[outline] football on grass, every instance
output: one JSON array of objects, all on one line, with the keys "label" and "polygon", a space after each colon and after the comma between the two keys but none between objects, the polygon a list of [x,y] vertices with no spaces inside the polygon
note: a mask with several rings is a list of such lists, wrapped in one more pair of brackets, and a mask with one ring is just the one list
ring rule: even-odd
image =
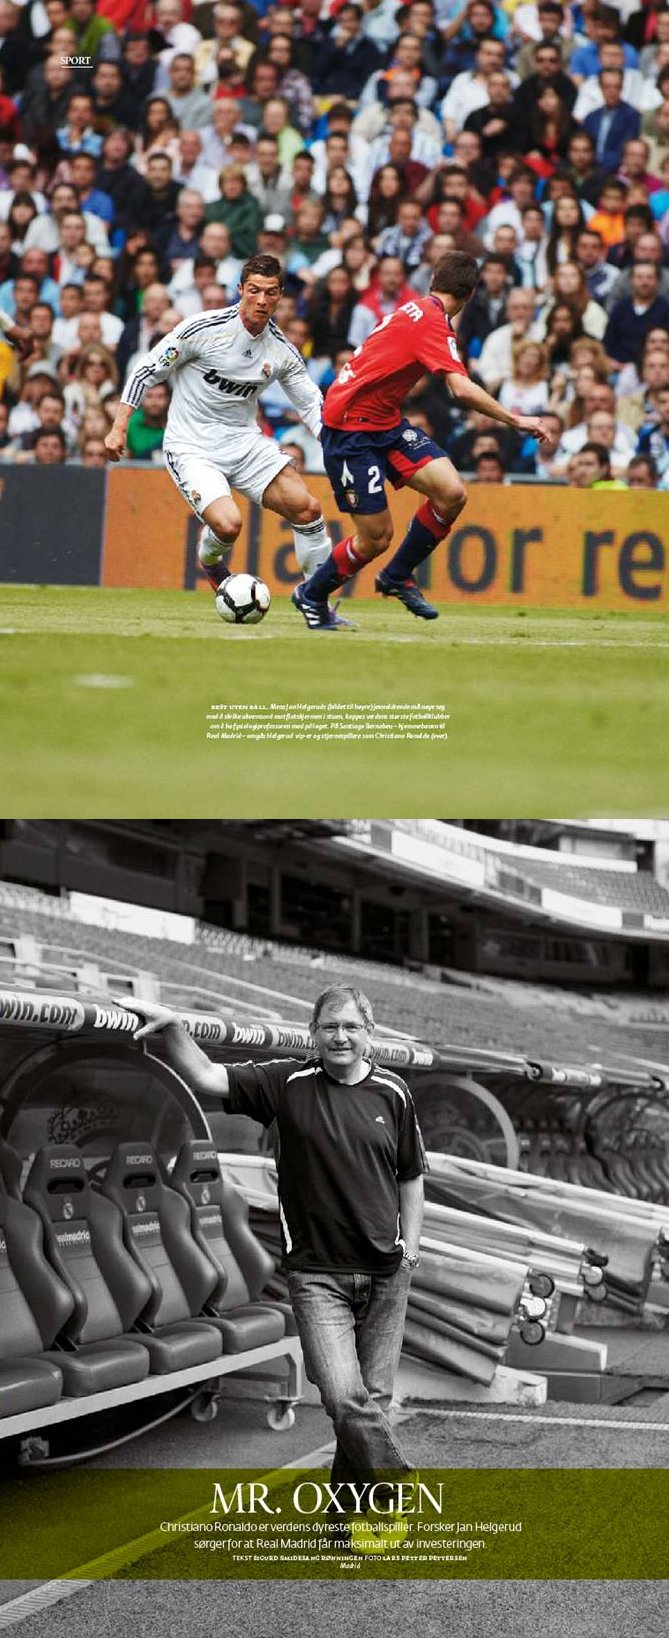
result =
[{"label": "football on grass", "polygon": [[271,596],[268,587],[260,580],[246,573],[232,574],[224,581],[216,595],[216,605],[218,613],[225,622],[237,624],[250,624],[257,623],[264,618],[270,606]]}]

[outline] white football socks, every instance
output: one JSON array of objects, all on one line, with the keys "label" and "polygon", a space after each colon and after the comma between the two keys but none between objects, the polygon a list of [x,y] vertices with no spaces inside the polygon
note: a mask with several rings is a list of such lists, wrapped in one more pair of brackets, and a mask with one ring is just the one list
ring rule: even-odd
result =
[{"label": "white football socks", "polygon": [[223,542],[209,526],[205,525],[200,536],[197,551],[200,562],[205,566],[210,567],[229,557],[233,542]]},{"label": "white football socks", "polygon": [[295,525],[293,529],[294,544],[298,565],[307,579],[329,556],[332,548],[322,515],[313,523],[305,525]]}]

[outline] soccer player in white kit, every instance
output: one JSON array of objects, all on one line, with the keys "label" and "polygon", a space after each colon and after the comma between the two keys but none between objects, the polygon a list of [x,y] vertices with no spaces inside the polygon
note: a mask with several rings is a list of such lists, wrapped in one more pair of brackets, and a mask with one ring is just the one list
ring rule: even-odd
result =
[{"label": "soccer player in white kit", "polygon": [[[280,445],[260,431],[256,418],[259,395],[277,378],[310,431],[318,438],[321,428],[322,395],[308,375],[302,357],[272,321],[283,291],[281,263],[273,256],[257,254],[244,263],[240,279],[240,300],[231,307],[203,312],[181,322],[141,360],[124,385],[114,424],[105,441],[110,460],[119,460],[125,452],[127,425],[148,387],[170,379],[173,388],[164,441],[165,464],[180,491],[204,526],[198,548],[198,556],[215,592],[228,576],[229,553],[242,528],[242,518],[230,487],[278,514],[292,524],[298,566],[308,575],[330,554],[330,544],[320,507]],[[330,625],[348,624],[329,608]]]}]

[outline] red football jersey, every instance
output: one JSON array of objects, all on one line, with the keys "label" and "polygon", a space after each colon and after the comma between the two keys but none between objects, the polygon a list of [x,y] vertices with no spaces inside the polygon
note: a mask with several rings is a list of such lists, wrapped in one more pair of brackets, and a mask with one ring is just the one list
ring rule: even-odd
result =
[{"label": "red football jersey", "polygon": [[444,372],[467,375],[459,356],[456,337],[450,321],[437,297],[427,295],[410,300],[383,319],[343,368],[326,395],[323,418],[326,425],[335,429],[355,430],[370,427],[380,430],[390,429],[401,421],[401,406],[411,387],[426,373]]}]

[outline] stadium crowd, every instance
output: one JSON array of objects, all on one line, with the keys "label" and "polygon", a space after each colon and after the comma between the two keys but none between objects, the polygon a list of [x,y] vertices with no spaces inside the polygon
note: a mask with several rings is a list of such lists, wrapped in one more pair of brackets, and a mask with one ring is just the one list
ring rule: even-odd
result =
[{"label": "stadium crowd", "polygon": [[[32,332],[23,354],[0,334],[0,462],[101,466],[121,386],[140,355],[183,318],[235,302],[241,262],[256,250],[276,254],[285,269],[285,288],[277,320],[323,390],[378,321],[430,283],[431,268],[449,248],[470,250],[480,262],[481,283],[458,323],[459,348],[471,374],[513,412],[546,417],[551,439],[545,447],[458,407],[435,379],[421,381],[403,410],[481,482],[507,482],[521,475],[583,486],[669,487],[669,6],[651,0],[414,0],[217,0],[0,0],[0,324]],[[323,470],[319,447],[275,382],[261,399],[265,429],[288,445],[300,469]],[[128,445],[132,460],[160,461],[170,389],[151,387],[130,421]]]}]

